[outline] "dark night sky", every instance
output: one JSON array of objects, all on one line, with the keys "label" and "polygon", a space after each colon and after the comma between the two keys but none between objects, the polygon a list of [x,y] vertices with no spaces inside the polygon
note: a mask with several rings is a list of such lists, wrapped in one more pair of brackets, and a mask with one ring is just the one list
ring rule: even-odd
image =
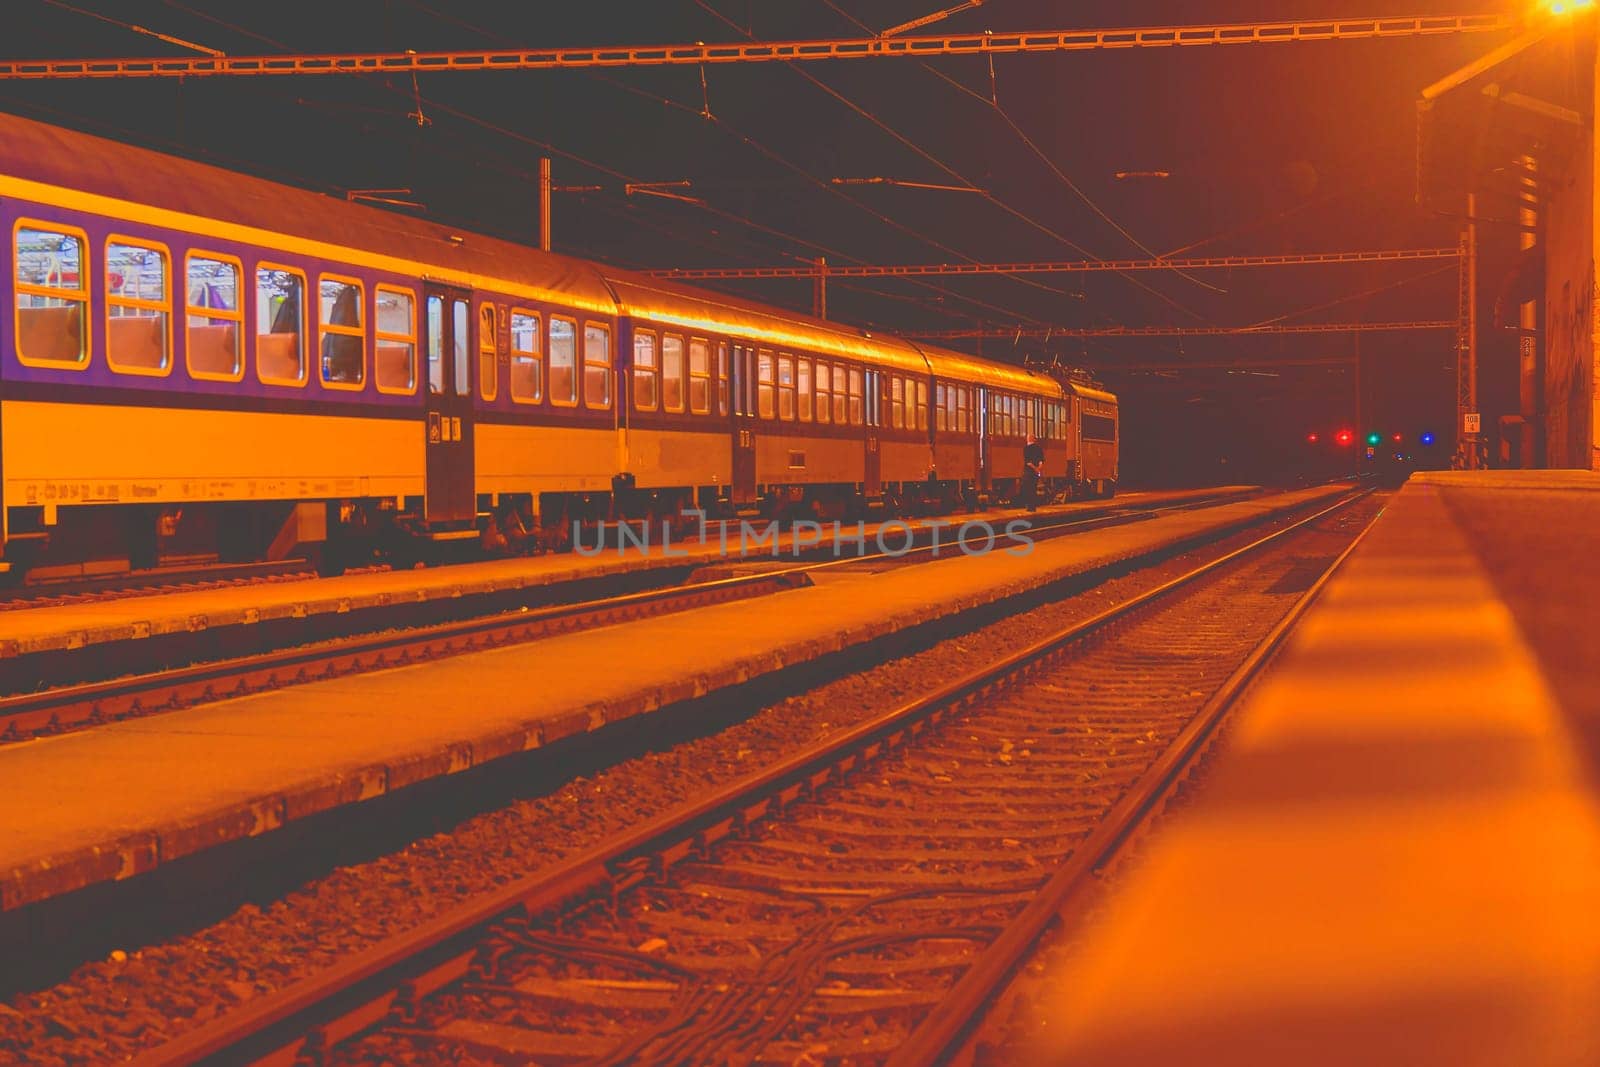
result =
[{"label": "dark night sky", "polygon": [[[698,68],[421,75],[419,105],[409,75],[0,83],[0,107],[320,189],[407,187],[433,218],[519,240],[536,240],[536,161],[554,148],[557,183],[603,187],[555,198],[556,249],[639,267],[779,265],[826,250],[831,262],[933,262],[1142,256],[1024,144],[1019,129],[1077,188],[1148,249],[1221,255],[1455,244],[1456,224],[1415,206],[1416,99],[1422,87],[1502,42],[1503,34],[1452,37],[996,57],[999,110],[939,77],[939,73],[987,98],[990,68],[982,58],[710,66],[705,119]],[[231,54],[665,43],[738,39],[739,26],[764,39],[854,36],[933,12],[947,0],[687,0],[502,3],[485,0],[277,0],[273,4],[161,0],[20,0],[8,6],[0,53],[13,57],[191,54],[94,15],[184,38]],[[899,329],[1040,325],[1246,324],[1329,303],[1289,321],[1453,318],[1456,280],[1449,260],[1394,265],[1210,271],[1196,278],[1140,274],[1147,291],[1114,274],[833,282],[829,312],[838,319]],[[1209,374],[1107,379],[1140,406],[1147,440],[1207,464],[1302,444],[1305,429],[1351,422],[1350,379],[1321,369],[1267,377]],[[1372,424],[1449,426],[1451,335],[1436,333],[1052,342],[986,341],[985,356],[1058,355],[1068,361],[1298,356],[1366,355]],[[1339,16],[1459,14],[1507,9],[1481,0],[1219,0],[1215,3],[992,0],[922,32],[1241,22]],[[809,310],[809,282],[727,282],[734,292]],[[831,177],[874,177],[978,186],[992,195],[831,183]],[[623,181],[686,181],[705,206],[622,192]],[[812,82],[813,78],[895,131],[891,135]],[[1171,178],[1116,179],[1116,171],[1170,171]],[[1341,299],[1440,271],[1444,273],[1356,300]]]}]

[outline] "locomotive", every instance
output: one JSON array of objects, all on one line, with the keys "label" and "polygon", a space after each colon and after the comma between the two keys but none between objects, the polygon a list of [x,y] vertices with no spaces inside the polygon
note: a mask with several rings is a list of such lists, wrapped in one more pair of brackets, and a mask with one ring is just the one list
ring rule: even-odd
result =
[{"label": "locomotive", "polygon": [[1015,494],[1028,433],[1044,444],[1046,492],[1109,496],[1117,485],[1117,397],[1090,385],[443,226],[31,120],[0,114],[0,230],[7,238],[0,301],[0,575],[113,573],[182,563],[314,558],[327,573],[380,551],[514,550],[557,543],[575,524],[700,512],[833,517],[946,510]]}]

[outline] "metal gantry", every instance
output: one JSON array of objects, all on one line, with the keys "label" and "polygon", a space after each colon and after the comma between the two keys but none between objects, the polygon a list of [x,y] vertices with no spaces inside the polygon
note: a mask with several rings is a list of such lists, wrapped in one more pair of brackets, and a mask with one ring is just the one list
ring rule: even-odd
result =
[{"label": "metal gantry", "polygon": [[1199,359],[1155,362],[1087,361],[1083,365],[1096,373],[1161,373],[1203,370],[1213,371],[1270,372],[1288,368],[1313,368],[1343,369],[1354,366],[1357,358],[1353,357],[1328,357],[1214,360]]},{"label": "metal gantry", "polygon": [[1000,263],[967,263],[884,265],[834,265],[812,264],[778,267],[657,269],[647,272],[650,276],[683,280],[908,277],[936,275],[1120,272],[1167,270],[1187,271],[1207,269],[1334,264],[1364,264],[1452,258],[1461,255],[1458,247],[1294,254],[1107,260],[1035,261]]},{"label": "metal gantry", "polygon": [[991,338],[1011,338],[1022,339],[1146,337],[1262,335],[1457,329],[1457,319],[1437,320],[1295,324],[1276,324],[1257,326],[1160,326],[1138,327],[1064,328],[1039,327],[955,329],[951,330],[902,332],[901,336],[915,339],[942,340]]},{"label": "metal gantry", "polygon": [[1519,24],[1505,13],[1151,27],[1078,29],[758,42],[538,49],[311,54],[0,60],[0,80],[67,78],[159,78],[497,71],[816,61],[881,58],[1011,54],[1409,37],[1502,31]]}]

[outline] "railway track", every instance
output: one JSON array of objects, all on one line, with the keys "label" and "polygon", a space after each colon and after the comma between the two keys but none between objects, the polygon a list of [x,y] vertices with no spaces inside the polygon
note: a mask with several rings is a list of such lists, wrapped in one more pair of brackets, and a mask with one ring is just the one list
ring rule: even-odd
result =
[{"label": "railway track", "polygon": [[[303,558],[277,562],[180,564],[145,570],[104,575],[85,575],[38,580],[13,588],[0,588],[0,612],[19,611],[222,588],[231,588],[271,582],[318,581],[315,567]],[[1109,504],[1094,510],[1091,519],[1105,512],[1123,514],[1141,511],[1145,506],[1135,502]],[[390,570],[389,565],[376,563],[363,567],[351,567],[345,574]],[[1172,507],[1203,506],[1214,498],[1198,498]],[[958,518],[995,518],[995,512]],[[469,562],[444,566],[472,566]]]},{"label": "railway track", "polygon": [[1347,500],[878,717],[821,745],[536,876],[481,899],[143,1056],[144,1064],[307,1058],[329,1064],[392,1062],[780,1063],[935,1063],[953,1053],[976,1015],[1072,894],[1162,799],[1363,529]]},{"label": "railway track", "polygon": [[[249,655],[158,669],[133,674],[0,697],[0,745],[288,686],[493,649],[562,633],[775,593],[808,584],[811,574],[833,569],[915,565],[957,553],[946,538],[942,552],[932,544],[811,562],[763,562],[747,572],[576,603],[519,608],[490,615],[423,625],[405,625],[416,604],[395,604],[393,626],[375,633],[376,619],[353,625],[359,632],[299,647],[275,648]],[[1154,507],[1121,508],[1084,517],[1066,516],[1036,526],[1031,536],[1042,539],[1152,519],[1168,512],[1208,506],[1209,499]],[[38,664],[15,663],[6,673],[38,683]],[[96,668],[112,673],[114,659],[95,657]]]}]

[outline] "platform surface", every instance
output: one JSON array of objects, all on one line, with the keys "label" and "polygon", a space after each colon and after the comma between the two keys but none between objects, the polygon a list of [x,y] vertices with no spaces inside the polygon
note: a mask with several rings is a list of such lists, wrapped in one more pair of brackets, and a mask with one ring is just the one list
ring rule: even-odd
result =
[{"label": "platform surface", "polygon": [[1225,733],[1192,800],[1144,841],[1080,946],[1064,951],[1043,983],[1032,1045],[1014,1061],[1039,1064],[1416,1065],[1592,1065],[1600,1063],[1600,804],[1594,772],[1600,728],[1600,475],[1583,472],[1454,472],[1415,476],[1399,493],[1305,618]]},{"label": "platform surface", "polygon": [[[582,551],[400,571],[374,571],[316,580],[252,583],[218,588],[127,597],[90,603],[0,611],[0,657],[84,647],[102,643],[359,610],[404,601],[443,600],[722,561],[726,556],[717,538],[660,544],[660,531],[644,550],[631,544],[624,550],[591,545]],[[1040,515],[1092,514],[1126,505],[1180,504],[1210,496],[1243,498],[1258,490],[1248,485],[1199,490],[1125,493],[1110,501],[1087,501],[1042,507]],[[1017,508],[952,517],[952,521],[987,519],[1000,524],[1018,514]],[[776,542],[780,552],[789,553],[793,534],[783,533]],[[878,523],[865,525],[868,546],[874,545]],[[752,553],[772,553],[752,540]],[[763,530],[765,522],[752,520],[751,526]],[[909,524],[915,529],[925,524],[916,519]]]},{"label": "platform surface", "polygon": [[1135,523],[1041,541],[1027,555],[998,551],[870,573],[848,570],[821,575],[814,586],[417,665],[302,685],[0,748],[0,909],[10,909],[97,882],[125,878],[223,842],[269,831],[293,819],[465,769],[812,660],[849,646],[1198,536],[1335,498],[1343,488],[1325,487],[1170,513]]}]

